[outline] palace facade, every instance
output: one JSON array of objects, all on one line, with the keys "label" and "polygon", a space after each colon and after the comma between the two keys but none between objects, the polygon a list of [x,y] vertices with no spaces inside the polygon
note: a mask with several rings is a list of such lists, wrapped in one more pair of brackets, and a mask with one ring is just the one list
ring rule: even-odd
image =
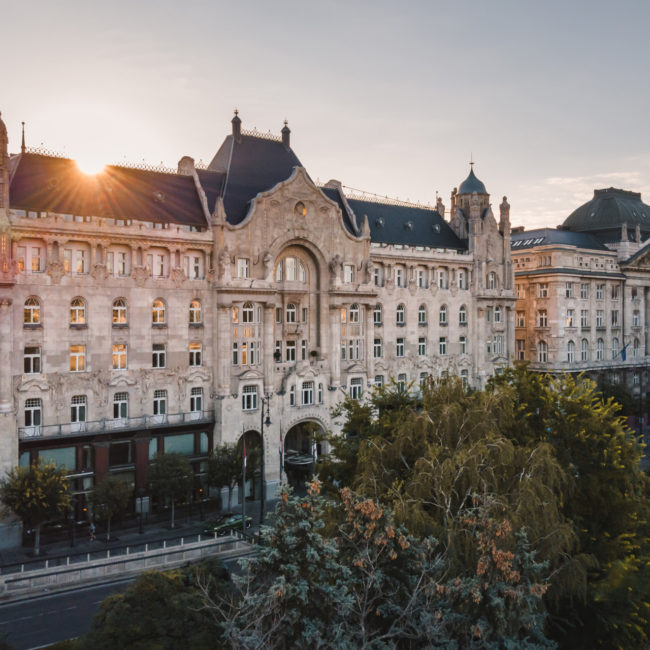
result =
[{"label": "palace facade", "polygon": [[[243,130],[236,113],[231,131],[208,166],[199,168],[190,157],[181,158],[176,171],[108,165],[99,175],[84,175],[73,160],[25,147],[9,156],[6,128],[0,119],[0,438],[0,471],[43,458],[67,467],[80,508],[86,494],[108,473],[119,475],[145,500],[147,466],[158,452],[179,452],[191,458],[199,490],[211,448],[223,442],[239,443],[245,435],[247,449],[263,446],[267,496],[275,491],[283,472],[293,481],[326,446],[314,443],[314,430],[339,431],[329,412],[346,394],[359,399],[373,386],[394,380],[406,390],[415,390],[426,376],[457,375],[478,388],[515,354],[515,309],[509,206],[504,196],[498,223],[490,208],[488,192],[473,171],[452,195],[449,214],[439,198],[434,208],[359,194],[333,180],[319,187],[292,150],[288,125],[276,136]],[[0,546],[15,544],[20,527],[13,522],[0,531]],[[258,488],[254,479],[245,490],[254,497]]]},{"label": "palace facade", "polygon": [[515,360],[530,362],[530,369],[554,373],[583,372],[600,383],[624,383],[638,399],[648,391],[648,326],[650,313],[650,207],[642,202],[641,194],[614,188],[594,190],[593,199],[578,208],[559,227],[527,231],[514,227],[512,237],[512,258],[514,266],[516,295]]}]

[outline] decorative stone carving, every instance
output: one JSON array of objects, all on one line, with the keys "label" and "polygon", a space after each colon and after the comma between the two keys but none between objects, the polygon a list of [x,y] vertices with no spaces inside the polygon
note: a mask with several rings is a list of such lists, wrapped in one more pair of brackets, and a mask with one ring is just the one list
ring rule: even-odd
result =
[{"label": "decorative stone carving", "polygon": [[185,273],[183,269],[177,267],[177,268],[172,269],[171,273],[171,277],[172,281],[177,288],[181,286],[187,279]]},{"label": "decorative stone carving", "polygon": [[365,263],[365,269],[366,277],[365,281],[368,283],[373,283],[373,277],[375,266],[371,259],[367,259]]},{"label": "decorative stone carving", "polygon": [[229,253],[227,247],[220,251],[218,258],[218,275],[220,279],[226,280],[230,280],[230,260]]},{"label": "decorative stone carving", "polygon": [[138,266],[133,269],[132,274],[137,287],[143,287],[145,283],[149,276],[149,270],[144,266]]},{"label": "decorative stone carving", "polygon": [[264,268],[264,279],[267,280],[270,278],[273,268],[273,257],[269,251],[266,251],[263,256],[262,260]]},{"label": "decorative stone carving", "polygon": [[108,276],[108,272],[106,266],[100,263],[93,265],[93,266],[90,272],[91,277],[96,280],[105,280]]},{"label": "decorative stone carving", "polygon": [[341,256],[339,254],[335,254],[331,259],[329,263],[329,268],[332,279],[335,279],[343,264]]},{"label": "decorative stone carving", "polygon": [[47,274],[51,277],[53,284],[59,284],[62,277],[64,273],[64,266],[62,262],[54,261],[47,264]]}]

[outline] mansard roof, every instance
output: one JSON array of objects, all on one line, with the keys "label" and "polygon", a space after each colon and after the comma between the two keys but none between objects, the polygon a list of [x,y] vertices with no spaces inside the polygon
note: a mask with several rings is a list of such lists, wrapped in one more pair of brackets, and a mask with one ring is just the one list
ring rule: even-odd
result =
[{"label": "mansard roof", "polygon": [[537,246],[556,245],[565,245],[572,246],[579,248],[608,251],[607,247],[602,244],[597,238],[588,233],[579,233],[561,229],[545,228],[533,230],[513,233],[511,236],[511,248],[512,252],[524,249],[529,249]]},{"label": "mansard roof", "polygon": [[273,137],[249,135],[243,133],[239,136],[228,135],[209,165],[208,170],[226,175],[222,193],[226,215],[228,222],[235,225],[241,222],[249,211],[253,199],[261,192],[269,190],[277,184],[288,179],[293,172],[294,166],[303,166],[292,149]]},{"label": "mansard roof", "polygon": [[[75,161],[71,159],[34,153],[24,153],[13,157],[10,184],[10,204],[12,208],[39,211],[48,211],[69,214],[138,220],[206,227],[207,223],[194,181],[191,176],[110,165],[97,175],[88,175],[81,172]],[[212,197],[213,188],[220,185],[222,178],[213,174],[205,183]]]}]

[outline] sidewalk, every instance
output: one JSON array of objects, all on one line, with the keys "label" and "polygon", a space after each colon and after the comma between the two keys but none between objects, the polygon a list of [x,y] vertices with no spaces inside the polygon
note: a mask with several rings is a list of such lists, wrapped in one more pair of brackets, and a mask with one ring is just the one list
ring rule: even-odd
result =
[{"label": "sidewalk", "polygon": [[[200,512],[193,512],[191,517],[186,514],[177,512],[175,527],[171,529],[169,519],[148,524],[144,523],[142,535],[139,531],[139,526],[131,520],[111,527],[111,540],[107,543],[103,521],[98,523],[94,542],[90,541],[87,532],[82,538],[78,537],[73,548],[70,539],[51,543],[41,544],[41,555],[35,558],[31,547],[20,547],[0,551],[0,571],[7,569],[11,571],[18,569],[19,565],[38,565],[48,560],[51,566],[56,565],[57,557],[62,559],[70,555],[93,553],[105,553],[107,549],[116,549],[151,544],[161,543],[165,540],[201,534],[207,524],[219,516],[219,511],[215,510],[205,514],[202,520]],[[253,525],[248,531],[252,533],[259,531],[260,502],[246,502],[246,515],[253,517]],[[275,502],[267,502],[266,513],[272,512],[275,506]],[[241,513],[241,504],[233,506],[233,513]]]}]

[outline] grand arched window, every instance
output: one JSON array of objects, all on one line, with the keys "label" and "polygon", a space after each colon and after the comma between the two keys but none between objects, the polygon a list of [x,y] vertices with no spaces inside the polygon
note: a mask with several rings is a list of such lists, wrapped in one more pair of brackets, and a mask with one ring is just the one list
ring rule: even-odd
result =
[{"label": "grand arched window", "polygon": [[202,317],[201,304],[199,300],[192,300],[190,304],[189,311],[189,324],[198,324],[202,322]]},{"label": "grand arched window", "polygon": [[157,299],[153,301],[152,308],[152,324],[164,324],[166,321],[166,307],[164,301],[161,299]]},{"label": "grand arched window", "polygon": [[40,303],[36,297],[29,297],[24,304],[24,325],[37,325],[41,323]]},{"label": "grand arched window", "polygon": [[113,301],[112,308],[112,322],[113,326],[125,325],[127,322],[127,304],[125,298],[118,298]]},{"label": "grand arched window", "polygon": [[86,323],[86,307],[85,303],[83,299],[79,297],[72,299],[70,306],[70,325],[82,325]]}]

